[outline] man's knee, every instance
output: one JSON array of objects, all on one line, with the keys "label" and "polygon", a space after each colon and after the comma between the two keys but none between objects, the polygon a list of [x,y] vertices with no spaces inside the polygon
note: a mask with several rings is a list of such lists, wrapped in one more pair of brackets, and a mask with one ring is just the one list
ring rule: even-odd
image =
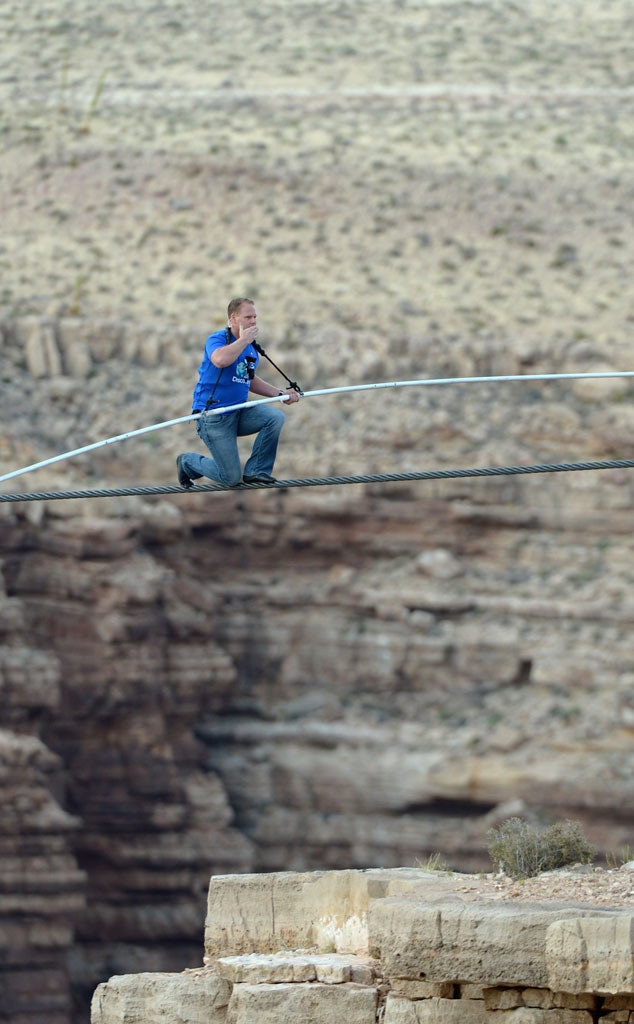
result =
[{"label": "man's knee", "polygon": [[226,486],[230,487],[234,487],[241,483],[242,477],[241,469],[236,469],[238,470],[225,471],[222,475],[221,483]]},{"label": "man's knee", "polygon": [[267,411],[269,416],[270,425],[279,432],[282,428],[285,422],[286,415],[282,409],[269,407]]}]

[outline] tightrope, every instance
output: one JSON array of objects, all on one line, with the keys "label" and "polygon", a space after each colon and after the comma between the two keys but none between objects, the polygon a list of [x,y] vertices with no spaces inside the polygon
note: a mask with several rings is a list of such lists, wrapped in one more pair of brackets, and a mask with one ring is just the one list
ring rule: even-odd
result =
[{"label": "tightrope", "polygon": [[[525,382],[585,379],[625,378],[634,377],[634,371],[606,371],[604,372],[579,372],[544,374],[511,374],[507,375],[420,379],[416,380],[381,382],[346,386],[308,391],[303,393],[306,398],[381,389],[423,386],[440,386],[482,383]],[[94,442],[13,471],[0,475],[0,483],[16,477],[100,448],[150,432],[156,431],[208,416],[239,410],[249,405],[263,404],[288,400],[285,396],[276,396],[219,408],[200,413],[194,413],[136,429]]]},{"label": "tightrope", "polygon": [[634,459],[618,460],[600,460],[584,462],[543,464],[422,471],[418,472],[389,473],[301,478],[276,481],[272,483],[241,484],[235,487],[218,484],[197,485],[191,488],[184,488],[179,485],[154,485],[118,488],[0,494],[0,502],[13,502],[170,494],[195,494],[207,492],[239,491],[259,489],[274,490],[332,485],[401,482],[476,477],[508,476],[547,473],[634,468]]}]

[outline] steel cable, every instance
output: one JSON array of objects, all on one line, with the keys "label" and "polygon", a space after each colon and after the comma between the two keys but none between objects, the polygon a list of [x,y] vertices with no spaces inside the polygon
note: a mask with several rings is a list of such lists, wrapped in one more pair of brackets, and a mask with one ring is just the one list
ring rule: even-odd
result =
[{"label": "steel cable", "polygon": [[0,494],[0,503],[109,497],[146,496],[165,494],[196,494],[210,492],[241,491],[258,489],[283,490],[293,488],[335,485],[403,482],[478,477],[508,476],[565,472],[634,468],[634,459],[610,459],[603,460],[492,467],[481,467],[389,473],[318,477],[278,480],[273,483],[243,483],[235,487],[213,483],[184,488],[179,485],[151,485],[135,487],[105,488],[59,491],[48,491]]}]

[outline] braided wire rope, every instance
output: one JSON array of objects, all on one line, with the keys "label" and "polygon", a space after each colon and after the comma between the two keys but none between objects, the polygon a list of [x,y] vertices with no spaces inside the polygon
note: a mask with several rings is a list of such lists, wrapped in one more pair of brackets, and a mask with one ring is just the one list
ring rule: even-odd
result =
[{"label": "braided wire rope", "polygon": [[239,491],[260,489],[273,490],[284,490],[292,488],[334,485],[419,481],[461,478],[507,476],[582,471],[634,468],[634,459],[608,459],[590,461],[490,467],[457,468],[453,469],[338,476],[315,477],[281,480],[270,483],[242,483],[235,487],[214,483],[184,488],[179,485],[151,485],[136,487],[106,488],[60,491],[48,491],[0,494],[0,503],[51,500],[172,494],[196,494],[208,492]]}]

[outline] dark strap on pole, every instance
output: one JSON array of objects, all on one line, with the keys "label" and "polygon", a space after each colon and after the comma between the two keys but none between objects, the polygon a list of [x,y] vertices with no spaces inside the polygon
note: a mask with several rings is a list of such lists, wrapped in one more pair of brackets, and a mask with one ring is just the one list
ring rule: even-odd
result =
[{"label": "dark strap on pole", "polygon": [[299,385],[296,381],[291,381],[284,371],[276,364],[257,341],[253,341],[253,345],[257,352],[268,360],[271,364],[278,372],[288,382],[288,386],[294,390],[300,395],[303,395],[303,392]]}]

